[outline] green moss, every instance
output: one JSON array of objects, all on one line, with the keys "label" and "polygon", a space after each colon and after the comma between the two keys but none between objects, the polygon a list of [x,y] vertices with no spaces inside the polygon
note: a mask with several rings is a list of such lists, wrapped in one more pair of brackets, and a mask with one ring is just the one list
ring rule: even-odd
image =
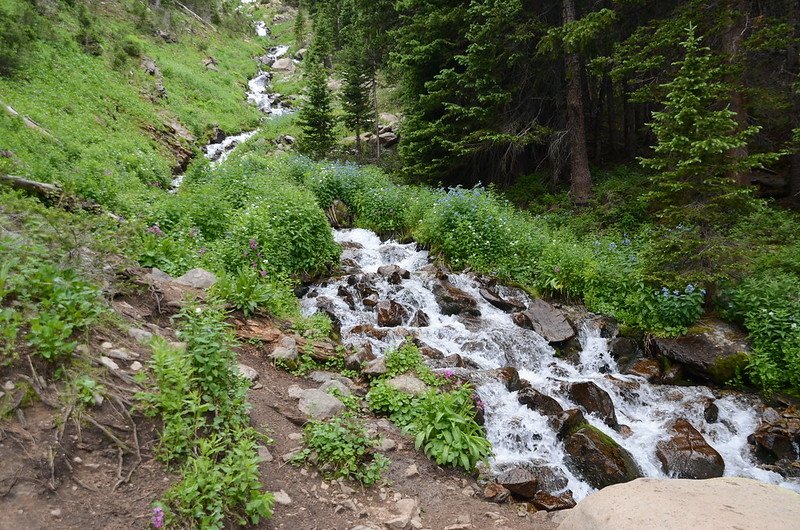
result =
[{"label": "green moss", "polygon": [[737,375],[743,373],[750,360],[750,355],[744,351],[737,354],[725,357],[719,357],[709,371],[715,383],[723,385],[736,378]]}]

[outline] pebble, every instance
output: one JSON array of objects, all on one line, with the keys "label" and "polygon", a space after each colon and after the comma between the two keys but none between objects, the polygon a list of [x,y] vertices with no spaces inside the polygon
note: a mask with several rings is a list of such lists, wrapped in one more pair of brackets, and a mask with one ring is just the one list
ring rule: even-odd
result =
[{"label": "pebble", "polygon": [[141,343],[147,343],[153,338],[153,334],[150,332],[142,329],[134,328],[128,328],[128,336]]},{"label": "pebble", "polygon": [[73,458],[73,462],[78,463],[76,464],[80,464],[84,461],[78,456],[77,456]]},{"label": "pebble", "polygon": [[303,439],[303,435],[300,433],[293,433],[295,432],[291,433],[288,436],[289,439],[294,441],[298,441]]},{"label": "pebble", "polygon": [[272,462],[274,459],[267,447],[261,446],[258,449],[258,455],[261,461],[264,462]]},{"label": "pebble", "polygon": [[61,517],[62,513],[61,509],[57,508],[52,510],[51,509],[50,514],[54,517]]},{"label": "pebble", "polygon": [[286,506],[292,504],[292,499],[283,489],[277,492],[273,492],[274,499],[276,503],[282,505]]},{"label": "pebble", "polygon": [[416,465],[417,464],[410,464],[412,465],[408,466],[404,472],[404,477],[409,478],[419,475],[418,469]]},{"label": "pebble", "polygon": [[462,494],[467,497],[474,497],[475,493],[473,489],[471,487],[467,487],[462,490]]},{"label": "pebble", "polygon": [[382,452],[387,452],[393,449],[397,446],[396,442],[390,438],[382,438],[379,447],[378,445],[378,450]]},{"label": "pebble", "polygon": [[101,343],[101,348],[106,349],[108,350],[113,348],[113,344],[111,342],[105,341]]},{"label": "pebble", "polygon": [[143,367],[143,365],[138,361],[134,361],[130,366],[130,370],[136,372],[140,371]]},{"label": "pebble", "polygon": [[13,391],[16,387],[14,383],[10,380],[9,380],[4,383],[3,388],[6,391]]}]

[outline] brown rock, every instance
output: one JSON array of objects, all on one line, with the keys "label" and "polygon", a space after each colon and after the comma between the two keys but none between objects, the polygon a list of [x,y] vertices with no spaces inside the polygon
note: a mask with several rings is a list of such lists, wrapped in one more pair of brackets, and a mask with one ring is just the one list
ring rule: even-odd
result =
[{"label": "brown rock", "polygon": [[387,301],[381,301],[376,306],[378,325],[382,327],[393,327],[402,325],[403,321],[407,316],[407,311],[404,306],[392,300]]},{"label": "brown rock", "polygon": [[661,368],[659,362],[653,359],[641,358],[634,361],[625,369],[624,373],[631,375],[638,376],[643,378],[650,382],[657,380],[661,375]]},{"label": "brown rock", "polygon": [[770,408],[766,409],[763,415],[763,420],[756,431],[748,439],[751,444],[755,445],[764,460],[770,463],[775,460],[797,461],[800,457],[797,449],[800,445],[800,415],[794,407],[790,407],[780,413]]},{"label": "brown rock", "polygon": [[562,407],[555,399],[540,392],[530,387],[519,389],[518,396],[518,402],[525,405],[530,409],[541,413],[546,416],[559,416],[564,412]]},{"label": "brown rock", "polygon": [[592,382],[580,382],[572,383],[568,388],[568,394],[571,400],[583,407],[586,412],[596,414],[601,420],[612,428],[616,428],[618,424],[613,403],[608,393]]},{"label": "brown rock", "polygon": [[565,449],[568,455],[568,462],[577,469],[588,483],[598,489],[614,484],[630,481],[641,476],[641,472],[630,454],[610,438],[595,428],[587,424],[570,435],[565,442]]},{"label": "brown rock", "polygon": [[384,276],[390,284],[400,284],[403,279],[410,279],[410,272],[407,270],[402,268],[397,265],[387,265],[385,266],[380,266],[377,271],[379,275]]},{"label": "brown rock", "polygon": [[705,479],[722,476],[725,468],[724,462],[720,454],[708,444],[701,434],[686,420],[681,418],[672,422],[669,428],[672,432],[671,438],[659,442],[656,447],[656,455],[661,462],[664,471],[675,478]]},{"label": "brown rock", "polygon": [[501,485],[493,482],[488,484],[484,489],[483,495],[486,499],[499,504],[507,501],[511,493],[508,489]]},{"label": "brown rock", "polygon": [[525,309],[525,306],[519,302],[506,300],[499,296],[499,294],[488,288],[481,288],[479,291],[480,295],[488,302],[499,309],[509,312],[517,311],[521,311]]},{"label": "brown rock", "polygon": [[439,305],[443,314],[448,315],[463,315],[480,316],[480,312],[477,306],[477,301],[464,291],[456,287],[445,279],[441,279],[435,282],[432,289],[437,302]]},{"label": "brown rock", "polygon": [[411,320],[409,325],[413,327],[425,327],[429,326],[430,322],[429,316],[425,312],[421,310],[417,310]]},{"label": "brown rock", "polygon": [[568,509],[575,507],[576,503],[572,495],[572,492],[569,490],[558,495],[553,495],[544,491],[538,491],[531,500],[534,507],[540,510],[553,511]]},{"label": "brown rock", "polygon": [[550,422],[557,434],[558,439],[563,440],[576,430],[581,426],[586,423],[585,417],[580,409],[575,408],[566,410],[559,415],[552,418]]}]

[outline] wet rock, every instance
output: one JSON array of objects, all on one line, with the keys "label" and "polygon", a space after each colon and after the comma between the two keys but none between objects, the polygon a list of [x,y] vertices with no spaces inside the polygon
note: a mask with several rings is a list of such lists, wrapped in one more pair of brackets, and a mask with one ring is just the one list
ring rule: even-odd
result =
[{"label": "wet rock", "polygon": [[403,279],[410,279],[410,272],[407,270],[402,268],[397,265],[386,265],[384,266],[380,266],[377,271],[379,275],[385,277],[390,284],[400,284]]},{"label": "wet rock", "polygon": [[576,503],[572,495],[572,492],[569,490],[558,495],[554,495],[544,491],[539,491],[533,496],[532,501],[533,506],[540,510],[553,511],[569,509],[575,507]]},{"label": "wet rock", "polygon": [[484,499],[500,504],[505,502],[509,499],[511,492],[505,487],[497,483],[493,482],[486,485],[483,492]]},{"label": "wet rock", "polygon": [[336,306],[333,300],[325,296],[320,296],[316,298],[316,306],[318,310],[328,316],[331,321],[333,331],[340,334],[341,328],[341,321],[336,313]]},{"label": "wet rock", "polygon": [[255,382],[259,377],[259,373],[253,368],[244,364],[238,363],[237,368],[238,375],[246,379],[251,382]]},{"label": "wet rock", "polygon": [[531,304],[528,310],[514,314],[512,318],[516,324],[528,329],[531,329],[543,337],[550,343],[561,343],[570,339],[575,336],[575,331],[572,325],[567,319],[563,311],[556,308],[552,305],[540,299],[536,299]]},{"label": "wet rock", "polygon": [[660,355],[683,365],[690,376],[703,380],[723,384],[735,376],[737,369],[742,370],[747,362],[750,350],[743,332],[730,324],[714,320],[703,323],[703,327],[684,336],[675,338],[662,338],[654,337],[651,341],[651,349]]},{"label": "wet rock", "polygon": [[562,407],[555,399],[540,392],[532,387],[520,389],[517,397],[519,403],[525,405],[530,409],[538,412],[546,416],[559,416],[564,412]]},{"label": "wet rock", "polygon": [[595,383],[587,381],[570,384],[567,391],[571,400],[582,407],[588,413],[596,414],[601,420],[612,428],[616,428],[618,424],[613,402],[607,392],[596,385]]},{"label": "wet rock", "polygon": [[430,322],[429,316],[425,312],[421,310],[417,310],[409,324],[412,327],[425,327],[429,326]]},{"label": "wet rock", "polygon": [[476,387],[491,381],[499,381],[506,387],[509,392],[514,392],[522,389],[521,381],[518,372],[514,367],[509,366],[502,368],[476,371],[465,374],[469,381],[475,385]]},{"label": "wet rock", "polygon": [[642,476],[632,456],[623,448],[596,428],[586,424],[567,437],[564,445],[568,456],[568,463],[578,471],[591,486],[599,489],[611,485],[629,481]]},{"label": "wet rock", "polygon": [[480,316],[480,312],[477,306],[477,301],[464,291],[456,287],[446,280],[440,279],[433,284],[432,291],[444,315],[463,315]]},{"label": "wet rock", "polygon": [[440,359],[444,358],[444,354],[439,350],[428,345],[421,345],[419,348],[421,354],[426,357],[432,359]]},{"label": "wet rock", "polygon": [[558,416],[552,418],[551,422],[550,422],[557,434],[558,439],[562,440],[568,437],[573,432],[586,423],[585,417],[580,409],[575,408],[566,410]]},{"label": "wet rock", "polygon": [[492,305],[506,312],[521,311],[525,309],[524,305],[516,301],[503,299],[498,293],[488,288],[481,288],[478,293],[488,302]]},{"label": "wet rock", "polygon": [[634,361],[626,367],[624,373],[630,375],[641,377],[650,382],[657,380],[661,377],[661,368],[659,362],[653,359],[641,358]]},{"label": "wet rock", "polygon": [[661,379],[661,383],[667,385],[676,385],[684,380],[683,369],[682,365],[678,364],[674,364],[668,367],[664,372]]},{"label": "wet rock", "polygon": [[362,299],[362,304],[367,307],[376,307],[379,301],[379,298],[377,294],[372,294]]},{"label": "wet rock", "polygon": [[402,325],[403,321],[408,316],[406,308],[400,304],[392,300],[378,302],[376,306],[378,325],[382,327],[394,327]]},{"label": "wet rock", "polygon": [[189,271],[183,275],[175,279],[174,278],[174,283],[197,289],[207,289],[216,283],[217,277],[212,273],[201,268],[196,268]]},{"label": "wet rock", "polygon": [[373,273],[367,273],[355,278],[353,285],[360,295],[364,298],[372,296],[378,296],[378,292],[376,286],[377,275]]},{"label": "wet rock", "polygon": [[409,374],[401,374],[386,381],[386,384],[399,391],[416,395],[424,393],[428,390],[428,386],[416,377]]},{"label": "wet rock", "polygon": [[384,358],[381,357],[369,362],[368,362],[362,371],[362,374],[369,377],[375,377],[386,374],[388,371]]},{"label": "wet rock", "polygon": [[609,340],[608,347],[610,354],[616,359],[631,359],[637,356],[640,350],[638,343],[635,339],[628,337],[616,337]]},{"label": "wet rock", "polygon": [[681,418],[674,421],[670,424],[671,437],[667,440],[659,441],[656,447],[656,455],[662,465],[664,472],[676,478],[704,479],[722,476],[725,468],[723,459],[719,453],[708,444],[701,434],[686,420]]},{"label": "wet rock", "polygon": [[340,285],[337,290],[337,295],[347,304],[351,311],[355,310],[356,304],[355,306],[355,301],[352,295],[346,287],[342,285]]},{"label": "wet rock", "polygon": [[767,463],[771,463],[780,460],[797,461],[800,457],[800,413],[792,406],[780,413],[771,408],[766,409],[763,415],[763,420],[756,431],[748,437],[748,441],[756,447],[758,456]]},{"label": "wet rock", "polygon": [[461,355],[457,354],[452,354],[443,358],[441,364],[450,367],[464,368],[466,365]]},{"label": "wet rock", "polygon": [[363,324],[352,327],[350,331],[351,334],[363,334],[378,340],[383,340],[389,335],[389,330],[383,329],[379,329],[374,326],[370,324]]},{"label": "wet rock", "polygon": [[567,486],[567,478],[557,471],[549,467],[528,465],[518,465],[502,471],[496,476],[496,482],[506,488],[514,495],[527,499],[533,499],[538,492],[549,492],[561,490]]},{"label": "wet rock", "polygon": [[709,423],[717,423],[719,416],[719,409],[714,400],[709,400],[706,404],[704,408],[704,419]]}]

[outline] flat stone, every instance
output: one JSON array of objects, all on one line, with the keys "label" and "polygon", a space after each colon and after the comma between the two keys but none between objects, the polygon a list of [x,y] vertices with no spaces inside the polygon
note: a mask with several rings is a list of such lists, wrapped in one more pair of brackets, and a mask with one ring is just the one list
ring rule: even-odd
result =
[{"label": "flat stone", "polygon": [[519,313],[515,313],[513,318],[514,322],[523,327],[531,329],[543,337],[550,343],[562,343],[574,337],[575,331],[571,323],[568,321],[564,312],[556,308],[552,305],[540,299],[535,299],[527,310]]},{"label": "flat stone", "polygon": [[140,371],[143,367],[143,366],[139,361],[135,361],[130,365],[129,369],[134,372],[136,372]]},{"label": "flat stone", "polygon": [[272,360],[282,360],[289,361],[297,359],[298,355],[298,350],[296,341],[292,336],[285,335],[280,338],[269,356]]},{"label": "flat stone", "polygon": [[258,450],[258,454],[260,461],[265,462],[270,462],[274,461],[274,457],[270,452],[267,447],[259,446]]},{"label": "flat stone", "polygon": [[251,367],[241,363],[237,363],[237,368],[238,374],[246,379],[251,382],[255,382],[259,377],[258,371]]},{"label": "flat stone", "polygon": [[784,488],[745,478],[724,477],[702,480],[641,478],[627,483],[610,486],[583,499],[576,507],[569,511],[559,526],[558,530],[607,530],[656,528],[660,530],[668,530],[765,529],[796,529],[800,520],[800,495]]},{"label": "flat stone", "polygon": [[185,286],[198,289],[207,289],[216,283],[217,277],[212,273],[200,268],[196,268],[189,271],[183,275],[173,280],[174,283]]},{"label": "flat stone", "polygon": [[412,464],[406,468],[404,472],[404,477],[408,478],[420,475],[419,474],[416,464]]},{"label": "flat stone", "polygon": [[428,386],[422,381],[410,374],[403,374],[390,379],[386,383],[387,385],[399,391],[417,395],[424,393],[428,390]]},{"label": "flat stone", "polygon": [[140,356],[138,354],[129,350],[122,348],[116,348],[107,351],[105,356],[115,359],[123,361],[132,361]]},{"label": "flat stone", "polygon": [[100,364],[101,364],[111,370],[115,371],[120,369],[119,365],[111,359],[110,358],[105,356],[101,356],[99,360]]},{"label": "flat stone", "polygon": [[317,419],[326,419],[334,416],[345,409],[344,405],[338,398],[318,389],[308,389],[303,391],[300,397],[298,406],[299,410],[308,416]]},{"label": "flat stone", "polygon": [[136,328],[129,328],[127,332],[129,336],[138,342],[142,343],[146,343],[150,341],[153,337],[153,333],[142,329]]},{"label": "flat stone", "polygon": [[350,395],[350,390],[345,384],[340,381],[332,379],[323,383],[323,384],[318,388],[324,392],[329,393],[334,389],[338,390],[341,394],[346,396]]}]

